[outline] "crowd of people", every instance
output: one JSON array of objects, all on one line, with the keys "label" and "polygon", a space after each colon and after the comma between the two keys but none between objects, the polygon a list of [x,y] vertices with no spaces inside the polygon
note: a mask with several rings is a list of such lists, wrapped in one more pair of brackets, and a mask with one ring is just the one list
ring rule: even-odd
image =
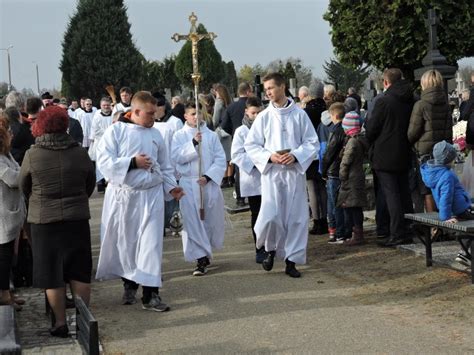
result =
[{"label": "crowd of people", "polygon": [[[120,88],[120,102],[115,104],[109,96],[102,97],[96,110],[90,97],[69,102],[64,98],[54,99],[49,93],[25,99],[19,92],[10,92],[2,104],[0,115],[0,192],[2,196],[0,244],[0,304],[10,304],[19,310],[24,302],[11,292],[11,272],[21,239],[32,249],[32,286],[44,289],[57,321],[50,330],[52,336],[67,337],[69,332],[65,316],[67,285],[88,304],[90,300],[92,268],[89,198],[95,189],[104,195],[101,228],[101,248],[95,277],[100,280],[121,278],[123,282],[122,304],[135,305],[139,285],[142,289],[142,309],[161,312],[171,309],[161,298],[159,290],[162,285],[161,269],[164,231],[172,214],[179,210],[183,220],[182,244],[185,261],[195,264],[191,275],[205,276],[213,259],[213,252],[224,246],[225,224],[223,188],[235,188],[237,207],[249,205],[256,261],[266,271],[272,271],[276,257],[285,261],[285,274],[294,278],[302,276],[296,265],[305,264],[308,235],[328,235],[328,243],[350,247],[365,244],[363,209],[367,206],[366,167],[369,162],[374,179],[377,235],[380,246],[389,247],[412,242],[412,232],[403,215],[416,209],[411,198],[416,194],[423,196],[422,210],[439,212],[440,220],[455,223],[460,220],[473,219],[470,197],[451,168],[457,152],[452,143],[453,121],[441,74],[431,69],[421,77],[421,97],[417,100],[412,87],[398,68],[389,68],[383,74],[384,90],[362,109],[362,100],[353,87],[344,95],[333,85],[318,84],[310,89],[301,87],[297,99],[289,95],[284,77],[278,73],[267,74],[263,79],[265,100],[255,96],[251,84],[239,84],[237,100],[232,100],[228,88],[221,84],[214,85],[211,92],[186,103],[178,95],[168,101],[161,92],[133,91],[127,87]],[[474,148],[474,96],[473,92],[461,107],[461,119],[468,120],[466,142]],[[470,266],[470,255],[459,254],[458,259]]]}]

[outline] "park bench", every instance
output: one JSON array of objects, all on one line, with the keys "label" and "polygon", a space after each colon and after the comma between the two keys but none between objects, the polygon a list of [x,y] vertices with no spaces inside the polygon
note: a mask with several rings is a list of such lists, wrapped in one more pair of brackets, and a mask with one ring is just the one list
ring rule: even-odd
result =
[{"label": "park bench", "polygon": [[9,305],[2,305],[0,308],[0,354],[21,354],[21,346],[19,342],[19,337],[18,332],[16,327],[15,316],[15,311],[13,307]]},{"label": "park bench", "polygon": [[[460,243],[461,247],[469,258],[472,260],[471,253],[469,249],[469,241],[474,241],[474,220],[464,221],[460,221],[454,224],[440,221],[437,212],[431,212],[427,213],[421,213],[405,214],[405,219],[413,222],[413,229],[416,235],[425,246],[426,254],[426,266],[431,267],[433,262],[432,255],[432,247],[431,228],[435,227],[439,228],[448,233],[455,236],[456,240]],[[471,265],[471,281],[474,285],[474,270]]]}]

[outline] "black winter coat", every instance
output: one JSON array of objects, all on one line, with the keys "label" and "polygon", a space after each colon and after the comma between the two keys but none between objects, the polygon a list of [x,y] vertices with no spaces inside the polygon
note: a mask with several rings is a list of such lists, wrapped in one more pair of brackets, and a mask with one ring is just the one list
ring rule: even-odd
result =
[{"label": "black winter coat", "polygon": [[375,105],[370,119],[366,125],[366,136],[371,146],[369,154],[373,169],[389,172],[401,172],[409,170],[411,159],[411,148],[407,134],[412,110],[414,104],[414,100],[411,85],[405,80],[401,80],[391,85],[386,91],[385,94],[378,99]]},{"label": "black winter coat", "polygon": [[237,101],[230,104],[226,109],[223,116],[221,126],[228,134],[233,135],[236,129],[242,125],[242,120],[245,114],[246,100],[247,102],[248,97],[240,97]]},{"label": "black winter coat", "polygon": [[326,152],[324,153],[322,165],[322,177],[339,177],[339,173],[341,161],[341,152],[343,148],[345,143],[346,137],[345,133],[342,127],[342,122],[340,122],[336,124],[335,123],[333,131],[330,134],[328,141]]},{"label": "black winter coat", "polygon": [[[321,115],[326,109],[326,104],[324,100],[320,98],[318,98],[308,101],[304,109],[311,121],[315,130],[316,130],[321,122]],[[314,179],[318,177],[319,173],[318,174],[319,164],[319,160],[314,160],[309,167],[306,172],[306,176],[307,180]]]}]

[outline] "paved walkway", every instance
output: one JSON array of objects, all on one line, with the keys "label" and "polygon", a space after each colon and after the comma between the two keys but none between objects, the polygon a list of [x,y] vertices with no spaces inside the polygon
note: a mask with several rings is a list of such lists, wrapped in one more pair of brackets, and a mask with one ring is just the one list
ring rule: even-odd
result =
[{"label": "paved walkway", "polygon": [[[463,274],[452,275],[449,270],[439,268],[425,269],[423,258],[394,249],[385,250],[375,246],[375,237],[369,238],[369,245],[353,248],[328,246],[323,237],[310,236],[307,265],[301,267],[302,279],[292,279],[283,274],[284,262],[276,262],[274,270],[268,273],[255,263],[248,212],[230,216],[226,232],[225,250],[215,254],[209,274],[203,277],[192,277],[194,264],[184,263],[180,238],[165,237],[163,268],[164,288],[160,291],[164,301],[170,304],[172,311],[164,313],[155,313],[141,310],[140,304],[125,307],[120,304],[122,290],[121,281],[93,282],[92,311],[99,323],[99,331],[104,352],[113,354],[156,353],[285,353],[289,354],[306,353],[466,353],[474,351],[474,334],[471,320],[455,313],[458,308],[450,303],[451,293],[457,291],[465,301],[474,301],[472,289],[468,287],[469,277]],[[80,353],[81,349],[74,339],[53,339],[47,335],[48,321],[44,315],[44,302],[41,292],[27,289],[28,304],[18,317],[25,353]],[[94,266],[99,252],[99,226],[102,196],[94,195],[91,201]]]}]

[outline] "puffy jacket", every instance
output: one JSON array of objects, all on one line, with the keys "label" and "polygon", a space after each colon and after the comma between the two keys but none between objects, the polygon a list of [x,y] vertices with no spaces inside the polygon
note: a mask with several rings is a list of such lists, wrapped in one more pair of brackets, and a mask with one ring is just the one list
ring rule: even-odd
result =
[{"label": "puffy jacket", "polygon": [[363,133],[352,137],[348,138],[346,145],[345,145],[341,162],[339,176],[341,183],[337,201],[337,205],[341,207],[361,207],[365,206],[367,202],[365,186],[365,174],[363,168],[364,158],[368,150],[369,145]]},{"label": "puffy jacket", "polygon": [[408,141],[413,144],[419,156],[429,154],[431,154],[433,146],[440,141],[445,140],[452,143],[452,120],[451,111],[447,99],[447,95],[441,87],[433,87],[422,92],[421,99],[415,103],[411,116],[408,131]]},{"label": "puffy jacket", "polygon": [[378,98],[375,104],[370,118],[366,124],[366,136],[371,146],[369,154],[373,169],[388,172],[403,172],[409,169],[411,162],[411,148],[407,134],[410,118],[414,102],[411,86],[406,80],[399,80],[391,85],[382,96]]},{"label": "puffy jacket", "polygon": [[338,121],[338,123],[334,125],[334,128],[330,134],[329,137],[326,150],[323,157],[322,168],[322,177],[339,177],[339,172],[341,160],[341,152],[344,146],[346,136],[342,127],[342,123]]},{"label": "puffy jacket", "polygon": [[86,150],[80,147],[70,135],[65,134],[45,134],[35,139],[36,143],[26,152],[20,172],[20,187],[25,195],[29,198],[28,222],[38,224],[44,224],[56,222],[90,219],[88,198],[93,192],[95,185],[95,170]]},{"label": "puffy jacket", "polygon": [[433,159],[424,164],[420,168],[423,181],[427,187],[431,189],[435,201],[439,211],[439,219],[442,221],[448,220],[453,216],[459,215],[471,207],[471,200],[469,194],[465,191],[455,173],[448,167],[444,165],[435,165]]}]

